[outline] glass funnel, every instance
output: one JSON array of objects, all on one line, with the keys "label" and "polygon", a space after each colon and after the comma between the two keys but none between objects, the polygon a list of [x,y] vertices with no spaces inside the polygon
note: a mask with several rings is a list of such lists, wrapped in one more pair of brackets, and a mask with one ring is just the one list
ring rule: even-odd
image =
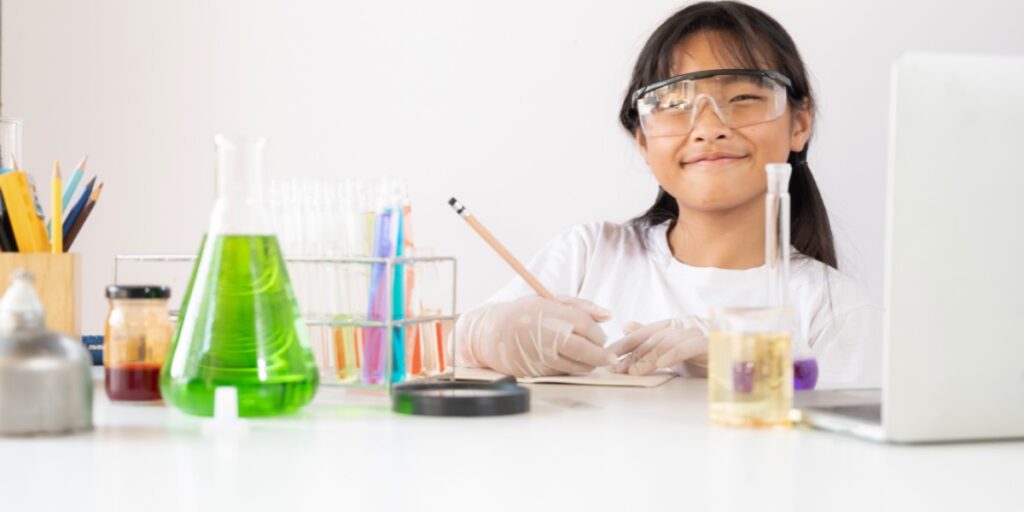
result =
[{"label": "glass funnel", "polygon": [[187,292],[184,297],[169,357],[162,367],[161,392],[166,402],[189,414],[208,416],[213,415],[215,390],[220,387],[232,387],[237,390],[238,416],[266,416],[293,412],[311,400],[318,386],[318,373],[276,235],[271,232],[262,192],[266,139],[235,138],[217,135],[215,139],[217,160],[217,192],[208,232],[202,242]]}]

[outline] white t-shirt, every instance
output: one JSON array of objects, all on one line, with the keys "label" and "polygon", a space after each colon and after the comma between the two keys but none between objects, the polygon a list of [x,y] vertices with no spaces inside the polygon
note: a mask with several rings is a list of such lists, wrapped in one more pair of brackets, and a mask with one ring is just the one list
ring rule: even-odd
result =
[{"label": "white t-shirt", "polygon": [[[766,267],[736,270],[689,266],[675,259],[668,244],[668,222],[640,233],[631,226],[605,222],[576,226],[551,241],[526,265],[553,294],[585,298],[613,312],[613,318],[602,325],[610,343],[622,337],[622,326],[630,320],[645,323],[691,315],[708,318],[713,307],[756,307],[764,305],[766,298]],[[802,339],[816,358],[819,366],[818,388],[880,387],[881,309],[871,301],[863,287],[831,267],[797,253],[793,250],[789,298]],[[535,292],[518,276],[490,299],[487,303],[513,300]],[[639,242],[639,236],[647,236],[646,250]]]}]

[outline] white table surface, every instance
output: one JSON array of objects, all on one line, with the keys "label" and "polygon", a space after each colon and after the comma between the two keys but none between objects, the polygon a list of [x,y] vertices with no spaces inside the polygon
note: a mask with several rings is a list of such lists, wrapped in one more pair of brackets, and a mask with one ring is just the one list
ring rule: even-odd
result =
[{"label": "white table surface", "polygon": [[633,510],[639,507],[680,510],[1024,510],[1024,442],[915,446],[887,446],[812,430],[748,430],[710,427],[707,419],[705,381],[675,379],[655,389],[532,385],[532,412],[523,415],[491,418],[444,418],[404,416],[390,413],[386,397],[354,395],[323,385],[313,403],[294,416],[243,422],[246,431],[209,427],[210,423],[160,406],[110,404],[99,385],[95,398],[95,431],[63,438],[0,439],[0,511],[241,510]]}]

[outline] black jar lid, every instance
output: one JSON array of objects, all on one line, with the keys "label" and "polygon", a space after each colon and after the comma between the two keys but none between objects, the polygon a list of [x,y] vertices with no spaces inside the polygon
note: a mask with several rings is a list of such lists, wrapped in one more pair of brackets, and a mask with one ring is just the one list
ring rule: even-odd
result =
[{"label": "black jar lid", "polygon": [[412,382],[395,385],[392,390],[392,410],[397,413],[433,416],[492,416],[518,414],[528,412],[530,408],[530,394],[528,389],[517,385],[513,377],[494,382],[470,382],[456,381]]},{"label": "black jar lid", "polygon": [[106,297],[113,299],[169,299],[171,292],[170,287],[155,285],[109,285],[106,290]]}]

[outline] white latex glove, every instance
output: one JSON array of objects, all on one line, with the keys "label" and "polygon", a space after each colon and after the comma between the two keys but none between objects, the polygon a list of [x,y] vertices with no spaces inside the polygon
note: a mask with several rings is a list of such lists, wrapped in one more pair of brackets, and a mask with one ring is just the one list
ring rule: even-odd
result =
[{"label": "white latex glove", "polygon": [[606,337],[598,323],[610,319],[610,312],[586,300],[570,297],[559,297],[556,302],[537,296],[528,296],[513,301],[493,304],[466,313],[460,319],[456,331],[459,345],[465,349],[469,362],[509,375],[520,377],[588,373],[597,367],[611,365],[619,359],[605,347]]},{"label": "white latex glove", "polygon": [[678,364],[685,363],[690,372],[699,375],[706,375],[706,364],[708,324],[706,320],[693,316],[663,320],[646,325],[630,322],[624,328],[624,337],[618,340],[609,347],[617,356],[627,355],[612,368],[613,371],[635,375],[646,375],[660,368],[668,368]]}]

